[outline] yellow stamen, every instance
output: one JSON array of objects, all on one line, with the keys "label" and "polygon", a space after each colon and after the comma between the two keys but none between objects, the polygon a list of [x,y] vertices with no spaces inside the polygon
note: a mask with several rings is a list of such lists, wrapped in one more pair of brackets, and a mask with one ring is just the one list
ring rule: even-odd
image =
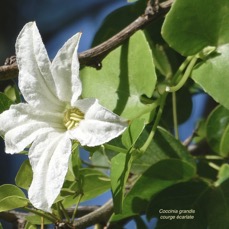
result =
[{"label": "yellow stamen", "polygon": [[68,130],[69,130],[78,126],[80,121],[84,119],[84,113],[82,112],[77,108],[71,108],[66,111],[65,110],[64,117],[63,121],[65,126]]}]

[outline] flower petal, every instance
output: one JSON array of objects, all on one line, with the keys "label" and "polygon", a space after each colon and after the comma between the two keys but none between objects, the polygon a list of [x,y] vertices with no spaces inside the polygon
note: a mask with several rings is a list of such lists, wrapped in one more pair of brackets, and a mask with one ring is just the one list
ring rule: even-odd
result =
[{"label": "flower petal", "polygon": [[21,151],[34,141],[34,139],[41,134],[55,130],[63,131],[64,133],[65,129],[62,123],[63,118],[61,114],[55,113],[50,113],[35,109],[28,104],[22,104],[12,105],[10,109],[0,114],[0,125],[1,129],[0,133],[5,136],[5,147],[6,145],[5,151],[8,153],[16,153]]},{"label": "flower petal", "polygon": [[60,102],[56,96],[55,89],[55,83],[52,77],[50,69],[51,64],[49,59],[44,45],[42,41],[41,37],[37,28],[35,22],[30,22],[25,25],[18,36],[16,43],[16,52],[17,62],[19,69],[19,87],[26,101],[31,105],[38,108],[47,110],[58,111],[63,109],[64,104]]},{"label": "flower petal", "polygon": [[68,169],[68,163],[71,152],[71,141],[65,133],[51,132],[53,133],[44,134],[38,137],[33,143],[30,149],[29,154],[30,163],[31,163],[33,171],[33,180],[28,192],[29,198],[34,207],[46,211],[50,212],[50,209],[53,203],[60,192]]},{"label": "flower petal", "polygon": [[94,146],[100,145],[105,143],[122,134],[128,125],[128,121],[124,119],[113,113],[100,105],[96,99],[84,99],[78,101],[77,106],[81,111],[85,112],[85,119],[80,122],[78,126],[74,129],[68,131],[72,139],[75,139],[79,141],[81,145]]},{"label": "flower petal", "polygon": [[79,42],[81,35],[81,33],[77,33],[77,34],[70,38],[63,46],[58,52],[52,63],[51,69],[54,79],[56,86],[56,90],[58,98],[63,101],[70,103],[70,101],[72,106],[73,106],[75,102],[81,94],[82,90],[82,87],[81,82],[79,76],[79,64],[77,51]]}]

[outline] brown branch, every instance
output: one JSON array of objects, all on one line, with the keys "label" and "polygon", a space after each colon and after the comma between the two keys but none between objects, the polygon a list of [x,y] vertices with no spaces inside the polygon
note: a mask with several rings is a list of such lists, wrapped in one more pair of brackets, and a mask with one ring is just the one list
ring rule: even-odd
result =
[{"label": "brown branch", "polygon": [[[26,217],[30,215],[32,215],[32,213],[29,213],[17,211],[11,210],[13,211],[4,212],[0,212],[0,219],[2,219],[12,224],[13,224],[17,229],[19,225],[24,225],[26,222]],[[101,209],[103,213],[104,212],[104,208],[99,206],[79,206],[77,210],[77,214],[76,217],[82,217],[82,221],[85,221],[84,216],[88,214],[89,215],[91,215],[92,214],[92,222],[94,222],[93,220],[95,220],[94,215],[91,213],[98,212],[100,215]],[[68,215],[71,216],[75,209],[73,208],[68,208],[67,211]],[[104,215],[101,219],[96,222],[105,222],[105,216]],[[79,218],[77,222],[79,224],[81,224],[81,218]],[[105,209],[107,209],[109,206],[106,205]]]},{"label": "brown branch", "polygon": [[106,41],[99,45],[93,48],[79,54],[79,60],[82,65],[85,65],[95,67],[96,69],[100,69],[101,67],[101,63],[105,56],[120,45],[132,35],[137,31],[141,29],[150,23],[150,22],[159,17],[166,14],[170,8],[173,2],[173,0],[168,0],[168,1],[161,3],[159,6],[157,5],[152,6],[148,4],[144,14],[143,15],[139,17],[125,28],[115,35]]},{"label": "brown branch", "polygon": [[[92,225],[99,223],[105,225],[109,219],[113,212],[113,204],[112,200],[110,200],[102,206],[101,207],[97,206],[79,206],[77,210],[77,217],[81,217],[76,220],[74,224],[74,228],[81,229],[85,228]],[[11,211],[7,212],[1,212],[0,214],[0,218],[6,221],[15,225],[23,224],[24,225],[26,220],[26,216],[33,215],[30,213],[28,213],[16,211]],[[74,211],[74,208],[67,209],[69,215],[71,216],[73,211]],[[67,224],[66,227],[68,228]],[[73,227],[68,227],[71,228]]]},{"label": "brown branch", "polygon": [[15,78],[18,76],[18,71],[19,73],[18,67],[16,63],[15,63],[11,65],[6,65],[0,66],[0,80],[7,80]]},{"label": "brown branch", "polygon": [[[133,22],[121,31],[106,41],[99,45],[95,47],[85,51],[79,54],[79,61],[81,65],[91,66],[97,68],[95,69],[99,69],[102,67],[101,63],[105,56],[120,45],[132,35],[137,31],[141,29],[147,25],[154,20],[166,14],[169,10],[174,1],[175,0],[168,0],[158,5],[154,4],[153,6],[148,4],[144,14],[138,18]],[[16,62],[12,63],[14,64],[8,63],[0,67],[0,80],[6,80],[16,78],[18,75],[18,68]],[[159,3],[156,0],[155,3]]]},{"label": "brown branch", "polygon": [[24,228],[24,227],[26,220],[25,221],[26,216],[31,215],[30,213],[26,213],[17,211],[10,211],[8,212],[0,212],[0,218],[12,224],[13,226],[13,228]]},{"label": "brown branch", "polygon": [[113,212],[113,204],[112,200],[109,200],[109,201],[99,208],[91,213],[84,216],[75,221],[74,226],[74,228],[78,229],[82,229],[86,228],[95,224],[99,224],[106,225]]}]

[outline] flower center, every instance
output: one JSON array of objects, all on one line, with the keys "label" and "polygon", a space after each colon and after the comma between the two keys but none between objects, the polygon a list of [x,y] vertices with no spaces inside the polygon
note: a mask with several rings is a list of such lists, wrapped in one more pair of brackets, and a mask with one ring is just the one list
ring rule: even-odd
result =
[{"label": "flower center", "polygon": [[78,126],[79,122],[84,119],[84,113],[82,112],[77,108],[72,108],[65,111],[64,116],[63,122],[64,122],[65,127],[69,130]]}]

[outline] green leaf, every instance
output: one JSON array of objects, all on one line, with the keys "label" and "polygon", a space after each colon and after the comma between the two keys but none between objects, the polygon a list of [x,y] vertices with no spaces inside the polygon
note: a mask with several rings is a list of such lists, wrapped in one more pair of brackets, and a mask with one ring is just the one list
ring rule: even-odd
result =
[{"label": "green leaf", "polygon": [[[194,229],[192,228],[204,229],[208,228],[207,225],[205,212],[203,204],[203,197],[208,191],[210,187],[206,183],[198,181],[189,181],[191,182],[180,183],[166,189],[154,197],[152,199],[147,209],[147,215],[148,219],[155,217],[158,219],[156,229],[172,228],[177,228]],[[180,217],[186,216],[186,215],[190,217],[189,219],[183,219]],[[187,210],[187,212],[181,211],[183,210]],[[166,211],[171,211],[168,213],[164,212]]]},{"label": "green leaf", "polygon": [[1,222],[0,224],[0,229],[3,229]]},{"label": "green leaf", "polygon": [[222,183],[228,179],[229,179],[229,165],[227,164],[223,164],[220,168],[218,175],[217,179],[218,177],[218,179],[215,183],[216,186],[218,186],[222,184]]},{"label": "green leaf", "polygon": [[84,195],[82,199],[82,201],[83,201],[94,198],[100,194],[104,193],[106,191],[110,188],[110,180],[108,176],[101,172],[94,169],[84,168],[80,170],[80,172],[83,177],[83,189]]},{"label": "green leaf", "polygon": [[50,224],[54,223],[44,217],[43,217],[42,221],[41,219],[42,217],[38,215],[28,215],[30,216],[26,216],[26,220],[30,223],[30,228],[31,226],[35,227],[32,225],[41,225],[41,222],[46,225],[49,224]]},{"label": "green leaf", "polygon": [[16,96],[15,87],[14,87],[10,85],[6,87],[4,91],[4,93],[11,101],[15,102],[16,100]]},{"label": "green leaf", "polygon": [[27,222],[24,229],[37,229],[37,226],[34,225],[29,222]]},{"label": "green leaf", "polygon": [[[158,70],[157,74],[160,82],[161,79],[161,83],[166,78],[168,81],[174,72],[175,73],[184,60],[184,57],[182,56],[173,49],[170,47],[168,45],[163,38],[161,33],[161,29],[164,21],[164,17],[162,17],[157,20],[153,20],[145,29],[147,36],[153,55],[155,66]],[[161,73],[162,77],[158,73]]]},{"label": "green leaf", "polygon": [[201,158],[203,159],[198,160],[197,167],[197,174],[201,177],[207,180],[213,181],[217,180],[217,175],[218,171],[208,164],[211,163],[213,163],[217,165],[217,164],[221,162],[216,160],[211,161],[213,160],[206,160],[205,158]]},{"label": "green leaf", "polygon": [[8,110],[13,103],[13,101],[8,98],[5,94],[0,92],[0,113],[1,113],[6,110]]},{"label": "green leaf", "polygon": [[15,178],[16,185],[27,190],[28,190],[29,187],[32,181],[33,174],[31,166],[29,160],[25,160],[22,164]]},{"label": "green leaf", "polygon": [[107,40],[119,32],[131,23],[145,11],[146,6],[146,2],[142,0],[138,0],[137,2],[132,4],[128,4],[115,10],[108,15],[103,21],[102,25],[101,26],[96,33],[92,44],[92,47],[98,45]]},{"label": "green leaf", "polygon": [[196,145],[197,144],[205,140],[206,136],[206,119],[201,119],[197,121],[196,128],[195,133],[196,131],[196,136],[193,137],[193,141]]},{"label": "green leaf", "polygon": [[[140,174],[147,170],[148,168],[159,161],[164,159],[175,158],[179,159],[179,158],[190,163],[194,165],[194,161],[192,157],[185,147],[181,144],[181,142],[175,139],[169,132],[164,129],[160,127],[158,127],[153,140],[150,144],[145,153],[143,154],[139,154],[138,156],[133,162],[131,171],[136,174]],[[141,136],[136,145],[139,147],[144,143],[148,135],[146,131],[143,131],[142,135]]]},{"label": "green leaf", "polygon": [[80,168],[80,176],[82,180],[78,181],[82,184],[78,185],[77,180],[76,183],[72,182],[73,181],[65,182],[66,185],[68,182],[68,186],[69,187],[65,186],[66,191],[68,191],[67,196],[66,195],[62,195],[62,196],[57,199],[59,200],[63,200],[63,203],[65,207],[69,207],[76,203],[77,203],[77,199],[81,197],[76,195],[80,193],[79,192],[83,195],[81,199],[81,202],[92,199],[105,192],[110,188],[110,180],[108,176],[98,170],[86,168],[82,168],[81,170]]},{"label": "green leaf", "polygon": [[173,4],[171,9],[167,15],[164,23],[162,29],[162,34],[164,38],[170,46],[180,53],[185,56],[193,55],[201,51],[204,47],[209,46],[217,46],[221,44],[229,43],[229,15],[228,0],[215,1],[216,0],[184,0],[176,0]]},{"label": "green leaf", "polygon": [[207,120],[206,127],[206,132],[207,140],[212,149],[217,153],[221,154],[220,147],[222,139],[222,137],[225,131],[227,131],[227,127],[229,124],[229,110],[228,110],[221,106],[217,106],[211,113],[208,118]]},{"label": "green leaf", "polygon": [[5,185],[1,185],[0,188],[0,200],[6,197],[10,196],[14,196],[25,197],[25,195],[22,190],[17,187],[17,186],[9,184],[3,184]]},{"label": "green leaf", "polygon": [[228,145],[229,139],[229,126],[228,124],[225,130],[221,139],[220,146],[220,155],[222,155],[224,157],[228,157],[229,155],[229,143]]},{"label": "green leaf", "polygon": [[80,158],[79,153],[78,143],[77,143],[73,145],[73,148],[71,156],[69,169],[71,173],[74,177],[74,179],[79,179],[80,174],[81,162]]},{"label": "green leaf", "polygon": [[[138,0],[136,3],[127,5],[118,9],[114,11],[105,18],[101,26],[96,34],[92,45],[93,47],[108,39],[120,31],[131,23],[137,18],[144,13],[147,3],[145,0]],[[161,36],[161,28],[162,22],[165,18],[159,18],[158,20],[152,21],[148,26],[144,28],[144,33],[147,30],[150,37],[147,34],[147,41],[149,42],[151,50],[153,55],[154,61],[156,67],[161,73],[163,76],[170,77],[172,73],[171,64],[174,64],[175,61],[177,67],[181,63],[177,64],[177,56],[174,51],[170,48],[165,43]]]},{"label": "green leaf", "polygon": [[133,187],[127,195],[124,201],[123,209],[123,213],[112,217],[112,221],[116,221],[127,217],[141,213],[145,211],[150,199],[156,194],[169,187],[177,183],[186,181],[190,179],[195,175],[196,171],[195,167],[187,162],[177,159],[166,159],[160,161],[153,165],[147,170],[142,174]]},{"label": "green leaf", "polygon": [[141,98],[143,95],[149,98],[152,97],[156,82],[156,74],[151,51],[143,32],[139,31],[132,36],[129,40],[120,47],[111,52],[104,60],[102,69],[99,71],[92,68],[86,67],[81,71],[81,78],[83,85],[83,91],[82,95],[84,98],[93,97],[99,99],[100,103],[107,108],[124,117],[131,120],[151,111],[154,104],[145,104],[141,102]]},{"label": "green leaf", "polygon": [[[217,229],[219,228],[226,229],[228,228],[229,220],[228,216],[229,212],[229,180],[224,181],[219,187],[212,186],[212,184],[204,182],[201,180],[193,180],[188,182],[180,183],[168,188],[157,195],[153,197],[147,210],[148,218],[157,217],[158,219],[156,227],[157,229],[172,228],[180,228],[191,229],[195,228],[206,229],[206,228]],[[175,219],[163,219],[163,216],[175,216]],[[163,210],[171,210],[174,212],[168,213],[163,213]],[[193,217],[188,219],[182,218],[180,217],[187,217],[185,216]]]},{"label": "green leaf", "polygon": [[220,46],[217,50],[218,54],[214,55],[213,55],[205,61],[196,66],[192,72],[192,79],[204,89],[209,95],[213,97],[214,100],[229,109],[228,91],[229,79],[228,74],[229,76],[229,67],[228,63],[229,55],[229,44],[228,44]]},{"label": "green leaf", "polygon": [[123,134],[122,137],[122,142],[124,146],[128,149],[130,149],[136,142],[140,135],[144,129],[145,125],[143,120],[141,119],[135,119],[129,126]]},{"label": "green leaf", "polygon": [[101,150],[98,150],[94,152],[91,157],[91,162],[93,166],[99,170],[104,173],[108,172],[108,170],[110,167],[110,162],[108,157],[105,152]]},{"label": "green leaf", "polygon": [[17,187],[13,185],[7,184],[0,186],[0,212],[10,210],[17,208],[26,206],[29,202],[26,198],[24,193]]},{"label": "green leaf", "polygon": [[202,203],[202,206],[207,214],[208,225],[209,227],[208,228],[216,229],[218,228],[227,229],[229,224],[229,217],[228,219],[229,211],[229,192],[228,194],[229,186],[229,180],[227,179],[226,181],[222,183],[219,187],[215,188],[213,188],[209,191],[204,199],[204,203]]},{"label": "green leaf", "polygon": [[161,74],[167,78],[170,78],[172,74],[172,71],[171,64],[169,61],[168,57],[166,53],[166,48],[163,46],[165,45],[155,44],[151,38],[148,38],[149,43],[151,48],[154,60],[155,66],[159,71]]},{"label": "green leaf", "polygon": [[131,164],[133,160],[133,157],[130,150],[127,154],[120,153],[111,159],[111,186],[113,198],[114,206],[114,210],[115,214],[122,213],[124,195],[125,191],[125,187],[128,177],[130,170]]}]

